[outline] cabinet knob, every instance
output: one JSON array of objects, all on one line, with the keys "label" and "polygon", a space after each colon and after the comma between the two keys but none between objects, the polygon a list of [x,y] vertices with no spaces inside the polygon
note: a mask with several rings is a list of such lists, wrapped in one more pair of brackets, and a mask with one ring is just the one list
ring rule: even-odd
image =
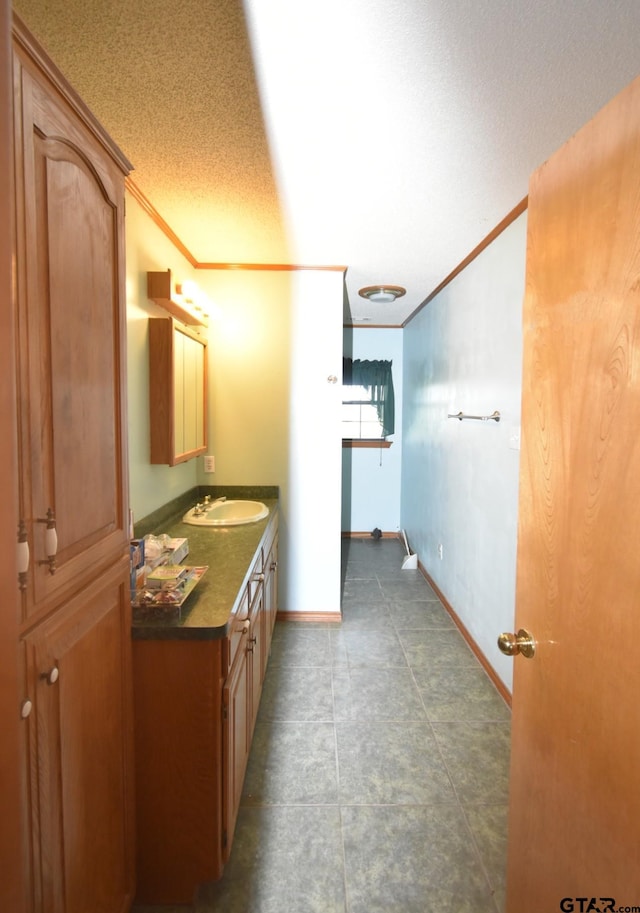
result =
[{"label": "cabinet knob", "polygon": [[40,677],[45,680],[48,685],[53,685],[58,681],[59,675],[59,669],[57,666],[53,666],[48,672],[42,673]]},{"label": "cabinet knob", "polygon": [[40,565],[48,565],[50,574],[54,574],[56,569],[56,557],[58,545],[56,522],[55,512],[52,508],[48,508],[46,518],[37,518],[36,522],[46,524],[45,539],[45,547],[46,559],[39,561]]},{"label": "cabinet knob", "polygon": [[265,578],[265,574],[263,573],[257,573],[259,574],[255,574],[253,578],[255,582],[264,582]]},{"label": "cabinet knob", "polygon": [[242,636],[247,634],[250,628],[250,623],[249,619],[245,619],[242,626],[240,634],[241,632]]},{"label": "cabinet knob", "polygon": [[24,719],[28,718],[33,708],[32,700],[26,699],[21,703],[20,714],[21,718]]},{"label": "cabinet knob", "polygon": [[27,586],[27,576],[29,568],[30,558],[27,529],[23,519],[19,521],[17,551],[17,561],[19,590],[24,591]]}]

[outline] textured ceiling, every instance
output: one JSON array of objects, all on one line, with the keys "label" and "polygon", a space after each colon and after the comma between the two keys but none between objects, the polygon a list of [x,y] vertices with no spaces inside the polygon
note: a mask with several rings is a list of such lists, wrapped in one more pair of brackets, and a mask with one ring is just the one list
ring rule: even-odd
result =
[{"label": "textured ceiling", "polygon": [[[133,180],[199,263],[345,265],[350,316],[386,325],[399,325],[526,195],[529,174],[640,71],[640,2],[635,0],[244,0],[51,0],[18,0],[13,6],[134,165]],[[357,288],[379,282],[404,285],[408,293],[391,306],[376,306],[358,297]]]}]

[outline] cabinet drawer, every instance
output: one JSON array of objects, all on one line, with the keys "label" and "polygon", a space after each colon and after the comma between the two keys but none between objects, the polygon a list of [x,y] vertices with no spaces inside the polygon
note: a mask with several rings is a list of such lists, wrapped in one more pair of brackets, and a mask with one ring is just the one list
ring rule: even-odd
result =
[{"label": "cabinet drawer", "polygon": [[264,563],[265,557],[263,548],[260,548],[255,558],[249,577],[249,581],[245,589],[239,606],[233,617],[227,639],[228,647],[228,663],[225,672],[228,673],[232,668],[238,651],[242,645],[246,646],[246,642],[257,610],[258,603],[262,596],[265,578],[264,569]]}]

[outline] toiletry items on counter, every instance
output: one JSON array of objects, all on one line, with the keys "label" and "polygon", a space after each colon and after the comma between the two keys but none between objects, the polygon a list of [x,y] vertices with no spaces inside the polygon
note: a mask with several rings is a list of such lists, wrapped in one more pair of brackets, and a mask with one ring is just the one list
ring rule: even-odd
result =
[{"label": "toiletry items on counter", "polygon": [[147,535],[144,540],[145,544],[145,559],[147,567],[151,569],[162,564],[179,564],[185,559],[189,551],[188,539],[184,538],[172,538],[164,534],[159,536]]},{"label": "toiletry items on counter", "polygon": [[187,538],[170,538],[166,546],[169,552],[168,564],[180,564],[187,556],[189,552],[189,544]]},{"label": "toiletry items on counter", "polygon": [[180,620],[185,602],[208,568],[204,566],[196,567],[164,564],[159,566],[148,575],[145,588],[136,592],[136,598],[132,603],[134,624],[149,621],[175,622]]},{"label": "toiletry items on counter", "polygon": [[145,551],[145,543],[144,539],[137,540],[133,538],[130,542],[130,580],[131,600],[135,601],[138,592],[144,588],[146,580]]},{"label": "toiletry items on counter", "polygon": [[167,565],[174,566],[178,565],[187,557],[189,550],[188,538],[172,538],[164,534],[159,536],[148,535],[143,539],[131,539],[130,544],[130,577],[131,599],[135,602],[139,598],[140,592],[148,586],[147,582],[155,569]]}]

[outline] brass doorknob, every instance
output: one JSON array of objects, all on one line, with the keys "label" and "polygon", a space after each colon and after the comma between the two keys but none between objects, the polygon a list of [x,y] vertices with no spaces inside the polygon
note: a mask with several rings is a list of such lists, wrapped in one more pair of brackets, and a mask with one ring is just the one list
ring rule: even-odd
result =
[{"label": "brass doorknob", "polygon": [[534,657],[536,644],[532,635],[526,629],[520,629],[517,634],[509,633],[503,633],[498,636],[498,647],[503,654],[510,656],[520,654],[527,658]]}]

